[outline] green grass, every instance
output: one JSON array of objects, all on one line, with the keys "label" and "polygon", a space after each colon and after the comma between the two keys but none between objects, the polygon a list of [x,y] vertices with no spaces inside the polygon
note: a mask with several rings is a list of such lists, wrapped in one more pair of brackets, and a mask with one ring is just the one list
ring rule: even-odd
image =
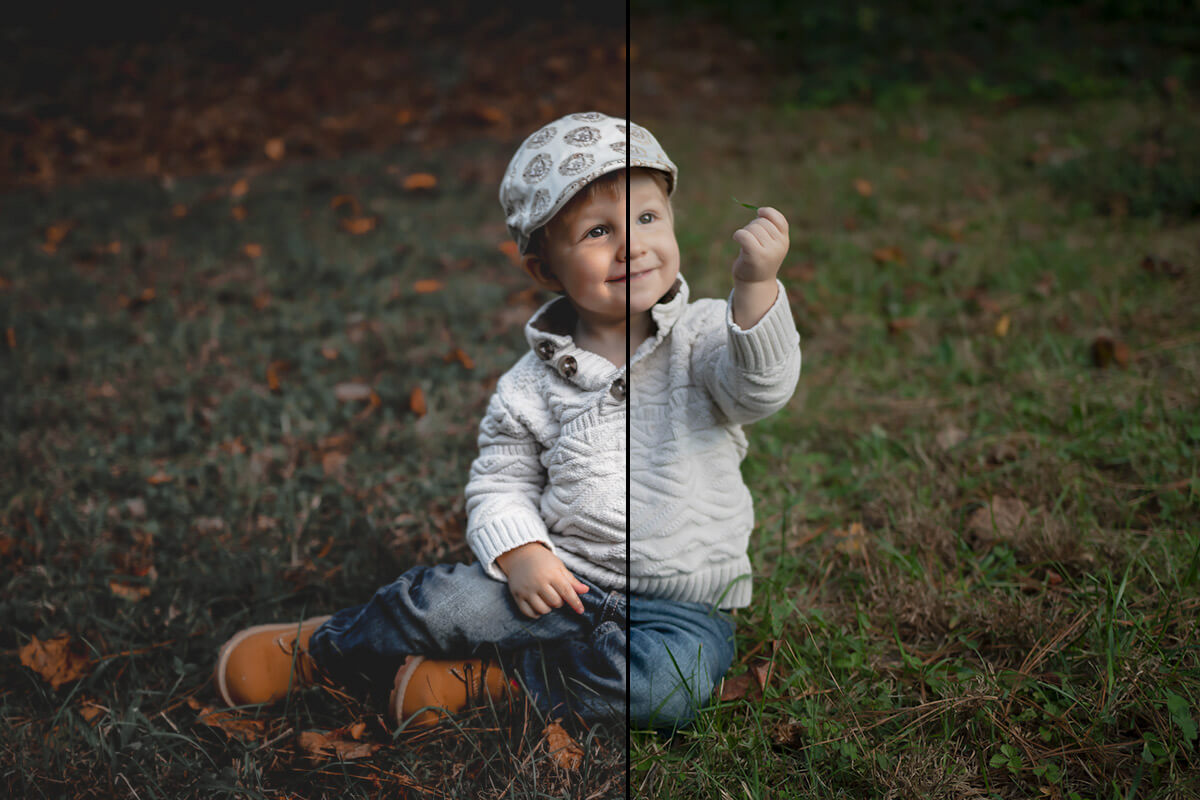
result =
[{"label": "green grass", "polygon": [[[696,131],[644,119],[683,170],[676,216],[685,272],[696,296],[726,296],[732,232],[752,214],[730,196],[779,207],[791,221],[793,247],[783,270],[803,338],[805,370],[791,406],[749,430],[753,448],[743,470],[756,498],[755,604],[738,614],[739,657],[730,681],[771,664],[765,690],[718,702],[672,740],[637,733],[631,758],[634,793],[654,797],[1166,798],[1200,793],[1195,723],[1200,716],[1200,510],[1200,330],[1195,217],[1174,207],[1118,214],[1053,171],[1081,159],[1127,153],[1156,128],[1183,129],[1189,109],[1150,101],[1108,100],[1061,109],[955,110],[933,106],[771,112]],[[106,182],[0,196],[0,486],[1,769],[14,796],[265,797],[447,796],[562,797],[621,794],[623,734],[596,732],[579,773],[550,765],[536,715],[487,715],[468,721],[465,735],[392,735],[372,702],[318,689],[260,715],[261,730],[245,741],[204,723],[198,708],[217,704],[208,676],[218,644],[243,625],[343,608],[412,564],[466,558],[461,492],[492,381],[522,352],[525,310],[508,300],[526,282],[495,247],[505,238],[491,180],[462,180],[455,165],[470,161],[482,176],[503,168],[509,149],[488,143],[422,158],[416,152],[291,166],[250,177],[247,195],[231,199],[234,173],[162,183]],[[91,668],[56,690],[17,662],[20,647],[59,634],[72,636]],[[358,723],[381,749],[367,760],[311,762],[300,751],[296,734]],[[1091,349],[1100,335],[1128,346],[1126,366],[1095,367]],[[435,194],[404,193],[396,177],[433,167],[441,181]],[[359,237],[340,230],[352,194],[379,228]],[[371,385],[379,404],[336,400],[341,382]],[[53,254],[44,251],[48,225],[73,223]],[[418,295],[414,282],[434,277],[446,287]],[[417,386],[428,402],[423,418],[409,410]],[[472,369],[446,357],[459,346],[475,361]]]},{"label": "green grass", "polygon": [[[1073,159],[1103,158],[1139,145],[1149,127],[1186,128],[1187,116],[1169,107],[1111,100],[1061,112],[1036,108],[987,114],[942,109],[806,111],[751,118],[709,134],[645,122],[671,150],[687,182],[677,201],[684,270],[699,294],[726,294],[734,246],[714,231],[733,231],[749,217],[730,195],[781,208],[791,221],[792,249],[784,270],[803,339],[805,366],[797,396],[786,410],[750,429],[751,453],[742,469],[757,501],[755,601],[739,616],[738,661],[729,679],[772,665],[764,691],[716,703],[694,728],[666,742],[642,733],[634,738],[632,786],[645,797],[1031,797],[1094,798],[1193,797],[1200,791],[1196,722],[1200,717],[1200,582],[1200,298],[1196,269],[1197,218],[1151,192],[1152,213],[1095,215],[1091,187],[1073,187],[1032,154],[1063,147]],[[1100,334],[1127,344],[1127,366],[1096,367],[1091,344]],[[729,160],[721,147],[731,133],[768,158]],[[1142,266],[1145,255],[1184,267],[1182,273]],[[899,248],[903,260],[874,260],[880,248]],[[856,178],[871,182],[869,197],[856,190]]]}]

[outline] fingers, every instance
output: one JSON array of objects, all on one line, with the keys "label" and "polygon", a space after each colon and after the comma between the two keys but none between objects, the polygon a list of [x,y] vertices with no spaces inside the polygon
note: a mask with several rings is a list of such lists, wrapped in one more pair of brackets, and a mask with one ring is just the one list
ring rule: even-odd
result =
[{"label": "fingers", "polygon": [[789,229],[787,221],[783,214],[774,208],[763,206],[757,210],[759,219],[764,219],[769,221],[778,232],[786,236]]}]

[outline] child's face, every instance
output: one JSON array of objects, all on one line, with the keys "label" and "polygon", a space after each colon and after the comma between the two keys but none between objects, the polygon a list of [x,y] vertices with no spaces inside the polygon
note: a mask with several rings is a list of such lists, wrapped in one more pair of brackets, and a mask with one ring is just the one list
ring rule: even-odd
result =
[{"label": "child's face", "polygon": [[631,231],[626,230],[627,214],[623,181],[618,192],[612,195],[602,192],[560,212],[547,227],[545,258],[552,280],[538,275],[536,267],[530,271],[547,288],[564,291],[584,322],[595,325],[625,321],[626,315],[626,294],[630,292],[630,312],[635,315],[646,313],[672,286],[679,272],[679,252],[673,229],[673,215],[666,193],[656,181],[647,174],[636,172],[629,179]]}]

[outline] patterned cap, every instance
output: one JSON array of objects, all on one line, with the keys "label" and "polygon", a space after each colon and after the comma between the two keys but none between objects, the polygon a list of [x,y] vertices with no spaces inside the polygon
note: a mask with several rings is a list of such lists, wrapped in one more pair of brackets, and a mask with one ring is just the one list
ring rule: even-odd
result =
[{"label": "patterned cap", "polygon": [[573,113],[546,125],[528,137],[513,156],[500,187],[499,198],[505,213],[509,232],[516,241],[522,254],[527,251],[532,233],[548,222],[580,189],[603,175],[629,167],[643,167],[661,170],[668,175],[668,195],[674,191],[678,171],[652,134],[641,126],[597,112]]}]

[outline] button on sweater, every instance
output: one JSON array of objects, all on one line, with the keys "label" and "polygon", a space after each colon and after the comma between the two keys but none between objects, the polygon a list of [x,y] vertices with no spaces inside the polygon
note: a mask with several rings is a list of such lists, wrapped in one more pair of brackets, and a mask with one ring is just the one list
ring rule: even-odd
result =
[{"label": "button on sweater", "polygon": [[754,523],[752,497],[739,472],[748,445],[741,426],[769,416],[787,403],[796,388],[801,362],[798,334],[781,283],[776,302],[756,325],[744,331],[733,322],[729,302],[711,298],[688,303],[688,287],[682,276],[650,313],[657,329],[634,353],[627,370],[573,343],[575,312],[565,297],[549,302],[536,312],[524,329],[530,349],[499,381],[480,428],[478,457],[473,463],[466,491],[468,543],[490,576],[505,581],[495,557],[522,544],[541,541],[574,573],[603,587],[679,601],[702,602],[725,608],[744,607],[751,599],[750,564],[746,549]]}]

